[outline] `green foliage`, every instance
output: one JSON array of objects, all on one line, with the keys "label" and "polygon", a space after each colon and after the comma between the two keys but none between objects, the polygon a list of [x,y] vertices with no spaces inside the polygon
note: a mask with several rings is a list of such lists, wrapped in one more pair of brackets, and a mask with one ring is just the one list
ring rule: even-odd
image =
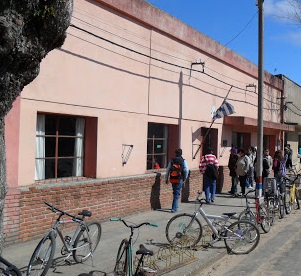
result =
[{"label": "green foliage", "polygon": [[39,10],[35,12],[34,16],[35,16],[41,19],[46,19],[50,17],[55,17],[55,10],[53,6],[44,5],[44,7]]}]

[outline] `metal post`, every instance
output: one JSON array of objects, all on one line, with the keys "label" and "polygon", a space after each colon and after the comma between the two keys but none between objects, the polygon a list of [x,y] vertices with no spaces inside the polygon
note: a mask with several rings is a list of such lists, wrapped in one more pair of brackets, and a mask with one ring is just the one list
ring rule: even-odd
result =
[{"label": "metal post", "polygon": [[264,0],[257,0],[258,10],[258,18],[259,22],[258,29],[258,122],[257,145],[257,162],[256,166],[257,172],[256,187],[256,195],[259,199],[262,194],[262,174],[263,150],[263,85],[264,79],[263,71],[264,49],[264,45],[263,41],[264,35],[264,29],[263,4]]}]

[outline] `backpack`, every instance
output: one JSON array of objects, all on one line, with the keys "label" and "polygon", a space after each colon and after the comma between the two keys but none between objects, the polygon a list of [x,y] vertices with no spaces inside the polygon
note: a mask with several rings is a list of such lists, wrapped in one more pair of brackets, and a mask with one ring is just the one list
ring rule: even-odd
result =
[{"label": "backpack", "polygon": [[172,183],[179,183],[182,178],[182,171],[184,166],[184,162],[182,158],[178,157],[174,158],[171,161],[170,176],[169,176],[171,184]]},{"label": "backpack", "polygon": [[210,178],[214,180],[216,180],[218,176],[216,168],[213,163],[208,163],[205,156],[204,159],[205,157],[206,167],[204,174],[205,175]]},{"label": "backpack", "polygon": [[263,158],[263,168],[264,170],[268,170],[269,168],[269,164],[267,158]]}]

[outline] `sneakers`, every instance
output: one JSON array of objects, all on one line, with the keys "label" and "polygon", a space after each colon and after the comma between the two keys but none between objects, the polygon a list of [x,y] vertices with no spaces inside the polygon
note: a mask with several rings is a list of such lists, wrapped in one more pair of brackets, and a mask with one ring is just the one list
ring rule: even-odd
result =
[{"label": "sneakers", "polygon": [[176,213],[178,211],[171,209],[171,213]]},{"label": "sneakers", "polygon": [[227,192],[230,194],[236,194],[230,190],[230,191]]},{"label": "sneakers", "polygon": [[214,200],[211,199],[211,202],[214,203]]}]

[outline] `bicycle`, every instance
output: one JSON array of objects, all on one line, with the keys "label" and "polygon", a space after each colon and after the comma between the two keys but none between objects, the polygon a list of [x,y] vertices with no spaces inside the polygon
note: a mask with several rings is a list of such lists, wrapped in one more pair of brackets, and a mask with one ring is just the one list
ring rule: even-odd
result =
[{"label": "bicycle", "polygon": [[[195,202],[200,204],[197,210],[192,214],[183,213],[175,216],[170,219],[166,226],[165,232],[167,240],[171,244],[179,247],[194,248],[201,239],[203,231],[203,227],[200,221],[197,217],[200,214],[203,218],[213,233],[212,236],[214,240],[209,245],[221,240],[224,240],[228,253],[239,254],[247,254],[254,250],[258,244],[260,239],[260,234],[258,229],[255,224],[247,220],[237,220],[237,213],[224,213],[220,216],[206,214],[202,207],[202,205],[206,202],[205,199],[200,199],[201,192],[198,192],[198,196]],[[236,219],[235,223],[229,223],[229,219]]]},{"label": "bicycle", "polygon": [[296,209],[300,209],[300,204],[299,200],[300,198],[299,191],[297,187],[296,180],[300,178],[301,174],[297,173],[293,178],[283,177],[283,181],[285,185],[286,189],[286,193],[287,195],[285,198],[285,209],[287,214],[290,214],[292,210],[293,207],[296,211]]},{"label": "bicycle", "polygon": [[144,267],[144,257],[148,255],[151,256],[153,255],[153,251],[146,249],[144,245],[140,244],[139,249],[136,253],[136,255],[141,255],[134,273],[133,249],[133,244],[132,240],[133,240],[134,229],[140,228],[141,226],[146,225],[157,227],[157,225],[152,223],[146,222],[136,225],[129,225],[121,218],[110,218],[110,221],[121,221],[126,227],[130,228],[130,235],[129,239],[124,239],[122,240],[118,250],[116,261],[114,269],[113,275],[136,276],[141,275],[150,275],[156,273],[157,271],[152,269],[148,267]]},{"label": "bicycle", "polygon": [[[80,263],[86,261],[90,256],[93,257],[93,253],[98,245],[101,235],[101,224],[97,221],[93,220],[86,223],[84,221],[85,217],[91,217],[92,213],[88,210],[84,210],[78,213],[81,218],[72,215],[54,206],[50,203],[44,202],[52,212],[59,214],[51,230],[46,233],[35,249],[30,260],[27,270],[27,275],[46,275],[52,263],[56,247],[56,237],[59,236],[63,244],[61,251],[61,255],[67,255],[63,260],[69,263],[68,259],[72,254],[75,262]],[[64,237],[62,232],[59,227],[60,224],[64,225],[68,223],[77,223],[78,225],[72,237],[68,236],[68,235]],[[62,220],[62,216],[67,216],[71,219]]]},{"label": "bicycle", "polygon": [[286,191],[283,186],[283,184],[277,185],[276,180],[275,178],[264,178],[263,189],[265,206],[271,211],[275,213],[278,213],[280,219],[284,218],[285,214],[285,205],[284,203],[286,195]]},{"label": "bicycle", "polygon": [[20,270],[14,265],[9,262],[1,256],[0,257],[0,262],[6,266],[6,268],[5,268],[2,266],[0,266],[0,272],[4,273],[0,275],[15,276],[22,276],[22,274]]},{"label": "bicycle", "polygon": [[246,209],[239,214],[239,220],[247,220],[255,224],[256,225],[260,225],[262,229],[265,233],[269,233],[271,226],[271,221],[273,221],[273,217],[274,213],[272,212],[263,205],[259,203],[259,198],[254,197],[255,201],[255,213],[251,210],[248,199],[247,195],[250,193],[255,192],[255,190],[250,190],[246,193],[245,197],[246,201]]}]

